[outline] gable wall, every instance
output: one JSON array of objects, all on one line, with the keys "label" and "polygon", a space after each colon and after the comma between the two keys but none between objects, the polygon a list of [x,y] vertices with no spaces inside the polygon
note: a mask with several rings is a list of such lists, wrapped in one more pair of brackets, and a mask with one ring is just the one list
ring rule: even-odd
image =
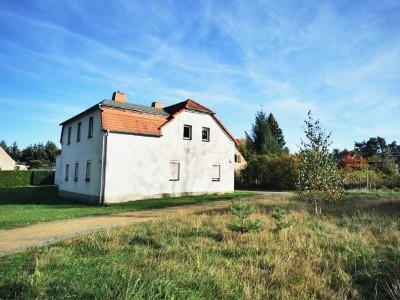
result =
[{"label": "gable wall", "polygon": [[[132,200],[155,196],[204,193],[228,192],[233,190],[234,174],[234,143],[219,126],[210,115],[186,111],[177,115],[175,119],[162,128],[162,138],[112,133],[108,134],[107,149],[106,178],[105,194],[106,202],[116,202]],[[170,160],[180,161],[180,181],[170,181]],[[212,181],[212,164],[221,164],[221,181]],[[183,124],[192,125],[192,140],[183,140]],[[210,142],[203,142],[201,135],[202,126],[210,128]]]}]

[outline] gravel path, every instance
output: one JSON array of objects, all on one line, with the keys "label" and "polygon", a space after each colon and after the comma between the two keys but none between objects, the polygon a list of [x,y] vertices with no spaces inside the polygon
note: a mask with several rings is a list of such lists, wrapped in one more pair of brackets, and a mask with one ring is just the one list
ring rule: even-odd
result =
[{"label": "gravel path", "polygon": [[[122,226],[135,223],[153,220],[165,216],[197,213],[229,206],[233,201],[220,201],[158,209],[128,212],[108,215],[87,217],[41,223],[25,227],[4,230],[0,230],[0,257],[25,250],[30,247],[43,245],[68,238],[77,235],[92,232],[117,226]],[[291,193],[279,192],[263,192],[258,195],[246,198],[251,200],[269,199],[277,197],[287,197]]]}]

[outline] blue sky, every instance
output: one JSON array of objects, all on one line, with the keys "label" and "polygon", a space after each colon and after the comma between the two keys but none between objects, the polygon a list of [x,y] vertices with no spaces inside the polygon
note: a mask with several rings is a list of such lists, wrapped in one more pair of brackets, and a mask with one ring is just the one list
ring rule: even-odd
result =
[{"label": "blue sky", "polygon": [[400,142],[400,1],[394,1],[197,1],[103,1],[21,0],[0,2],[0,138],[9,143],[16,141],[22,147],[37,142],[52,140],[58,143],[60,130],[59,123],[105,98],[110,98],[113,91],[125,91],[129,102],[147,105],[156,100],[168,105],[191,98],[215,111],[236,137],[244,137],[244,131],[250,131],[257,109],[273,113],[281,126],[291,152],[295,151],[303,134],[302,125],[309,109],[321,120],[324,127],[333,132],[334,147],[352,148],[354,143],[377,135]]}]

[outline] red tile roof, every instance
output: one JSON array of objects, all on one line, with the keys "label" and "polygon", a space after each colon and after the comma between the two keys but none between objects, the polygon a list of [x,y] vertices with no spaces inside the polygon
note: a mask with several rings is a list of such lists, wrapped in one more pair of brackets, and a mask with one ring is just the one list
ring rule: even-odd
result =
[{"label": "red tile roof", "polygon": [[161,136],[161,126],[168,121],[168,117],[159,116],[151,114],[141,113],[136,112],[117,109],[116,108],[102,107],[102,125],[103,129],[113,131],[128,133],[140,134],[157,136]]},{"label": "red tile roof", "polygon": [[190,99],[165,108],[164,109],[168,116],[157,115],[149,113],[130,110],[126,110],[122,108],[101,106],[102,114],[102,125],[103,129],[112,131],[155,136],[161,136],[162,134],[161,130],[163,126],[173,121],[176,116],[187,109],[191,109],[204,112],[211,115],[211,116],[234,142],[237,144],[237,140],[233,136],[212,111],[205,107]]}]

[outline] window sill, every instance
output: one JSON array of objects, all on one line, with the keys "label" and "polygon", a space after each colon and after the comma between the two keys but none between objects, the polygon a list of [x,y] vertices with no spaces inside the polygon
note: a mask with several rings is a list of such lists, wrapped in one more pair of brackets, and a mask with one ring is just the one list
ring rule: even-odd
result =
[{"label": "window sill", "polygon": [[88,136],[88,138],[92,138],[94,136],[92,135],[93,136]]},{"label": "window sill", "polygon": [[74,181],[77,182],[78,180],[78,178],[74,178]]},{"label": "window sill", "polygon": [[90,182],[90,178],[86,178],[85,180],[86,182]]},{"label": "window sill", "polygon": [[210,142],[210,140],[201,140],[204,142]]},{"label": "window sill", "polygon": [[68,181],[68,178],[65,178],[65,181]]},{"label": "window sill", "polygon": [[68,143],[66,144],[69,145],[72,143],[70,142]]},{"label": "window sill", "polygon": [[179,181],[179,179],[169,179],[169,181]]},{"label": "window sill", "polygon": [[183,137],[183,140],[192,140],[192,138],[187,138]]},{"label": "window sill", "polygon": [[221,180],[219,179],[212,179],[212,181],[219,182]]}]

